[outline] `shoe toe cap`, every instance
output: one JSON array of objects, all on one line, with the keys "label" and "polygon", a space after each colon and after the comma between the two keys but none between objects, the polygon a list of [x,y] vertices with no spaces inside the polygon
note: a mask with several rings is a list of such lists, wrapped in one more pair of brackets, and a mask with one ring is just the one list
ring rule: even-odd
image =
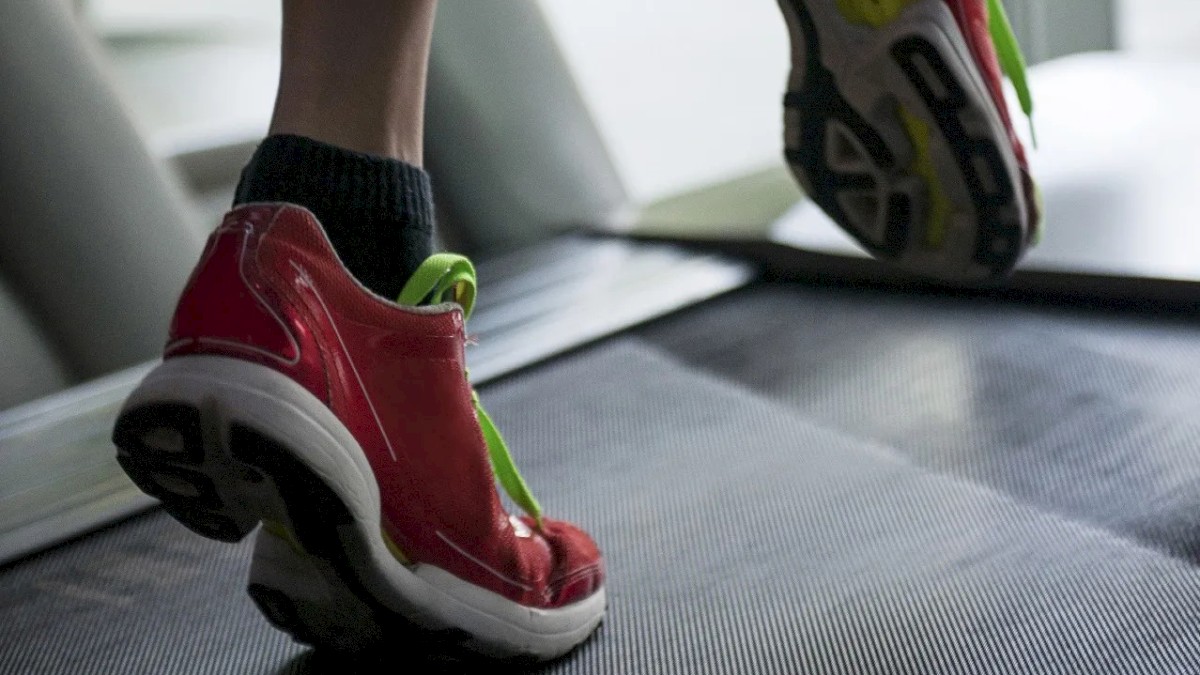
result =
[{"label": "shoe toe cap", "polygon": [[605,572],[602,555],[594,540],[580,528],[568,522],[544,518],[541,533],[551,550],[554,561],[553,570],[547,582],[547,595],[550,606],[555,607],[567,605],[586,599],[603,587]]}]

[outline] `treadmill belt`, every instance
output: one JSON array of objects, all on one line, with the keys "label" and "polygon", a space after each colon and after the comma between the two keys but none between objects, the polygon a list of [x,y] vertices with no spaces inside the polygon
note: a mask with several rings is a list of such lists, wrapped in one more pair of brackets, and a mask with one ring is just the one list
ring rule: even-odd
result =
[{"label": "treadmill belt", "polygon": [[649,326],[641,335],[683,361],[782,402],[809,420],[892,447],[916,464],[990,487],[1026,503],[1085,522],[1194,563],[1200,563],[1200,326],[1193,317],[1154,318],[943,296],[920,296],[847,289],[838,290],[779,284],[759,286]]},{"label": "treadmill belt", "polygon": [[[548,514],[584,522],[606,553],[610,574],[610,614],[596,636],[570,657],[540,669],[550,673],[773,673],[1020,672],[1038,673],[1185,672],[1200,668],[1200,571],[1189,564],[1094,526],[1027,504],[989,487],[918,465],[893,448],[811,423],[796,407],[684,364],[642,340],[626,336],[488,387],[482,393]],[[248,547],[220,545],[189,534],[160,513],[152,513],[11,566],[0,574],[0,673],[254,673],[351,672],[370,664],[329,663],[267,627],[244,593]],[[390,655],[389,672],[425,672],[408,650]]]}]

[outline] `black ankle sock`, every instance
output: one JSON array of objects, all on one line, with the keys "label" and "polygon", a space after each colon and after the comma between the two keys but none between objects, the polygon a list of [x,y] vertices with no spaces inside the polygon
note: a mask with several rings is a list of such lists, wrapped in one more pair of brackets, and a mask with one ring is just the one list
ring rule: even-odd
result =
[{"label": "black ankle sock", "polygon": [[352,151],[301,136],[273,135],[263,141],[242,173],[233,204],[256,202],[290,202],[306,207],[318,217],[342,262],[364,286],[387,299],[395,299],[412,272],[431,254],[434,223],[430,178],[422,169],[403,162]]}]

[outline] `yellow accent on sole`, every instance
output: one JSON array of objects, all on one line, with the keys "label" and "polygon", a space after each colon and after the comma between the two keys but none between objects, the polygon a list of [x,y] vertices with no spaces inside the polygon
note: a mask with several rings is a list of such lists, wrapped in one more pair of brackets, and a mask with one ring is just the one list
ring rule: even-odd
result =
[{"label": "yellow accent on sole", "polygon": [[[308,555],[296,538],[286,526],[276,521],[262,520],[262,526],[265,531],[285,541],[295,552],[304,555]],[[411,563],[400,549],[381,528],[380,534],[389,551],[397,561],[404,565],[408,565]]]},{"label": "yellow accent on sole", "polygon": [[381,528],[381,535],[385,544],[389,551],[397,561],[404,565],[408,565],[411,564],[405,555],[395,543],[390,538]]},{"label": "yellow accent on sole", "polygon": [[264,530],[280,539],[284,540],[294,551],[301,554],[305,553],[298,541],[287,527],[281,523],[269,520],[262,520],[262,526]]},{"label": "yellow accent on sole", "polygon": [[953,205],[943,189],[932,160],[929,127],[920,118],[903,108],[899,108],[899,114],[914,148],[915,155],[910,170],[925,181],[928,195],[928,223],[925,233],[925,247],[936,250],[944,245],[947,224],[953,209]]},{"label": "yellow accent on sole", "polygon": [[879,28],[889,24],[897,19],[906,8],[918,0],[837,0],[836,4],[838,9],[849,22]]}]

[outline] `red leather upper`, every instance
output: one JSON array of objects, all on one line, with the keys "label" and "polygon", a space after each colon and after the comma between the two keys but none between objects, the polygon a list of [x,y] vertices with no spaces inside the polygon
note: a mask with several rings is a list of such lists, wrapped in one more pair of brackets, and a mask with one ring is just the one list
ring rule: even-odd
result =
[{"label": "red leather upper", "polygon": [[356,438],[373,469],[381,491],[384,530],[411,562],[431,564],[529,607],[556,607],[582,599],[599,589],[605,575],[599,552],[589,536],[568,523],[546,519],[540,532],[526,519],[523,527],[515,527],[500,502],[465,374],[463,317],[461,311],[404,308],[373,295],[358,284],[341,265],[314,217],[308,211],[288,205],[249,205],[231,211],[212,237],[182,296],[172,323],[164,358],[208,353],[238,358],[274,368],[304,386],[331,409]]}]

